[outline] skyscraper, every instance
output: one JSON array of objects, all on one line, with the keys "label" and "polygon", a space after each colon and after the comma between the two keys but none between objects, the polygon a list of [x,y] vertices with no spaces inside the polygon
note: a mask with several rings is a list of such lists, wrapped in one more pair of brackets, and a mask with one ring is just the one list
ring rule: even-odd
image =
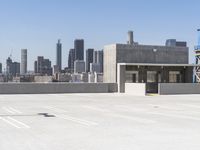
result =
[{"label": "skyscraper", "polygon": [[84,40],[82,39],[76,39],[74,42],[75,55],[75,59],[78,60],[84,60]]},{"label": "skyscraper", "polygon": [[75,49],[70,49],[68,57],[68,67],[71,71],[72,73],[74,71],[74,67],[75,55]]},{"label": "skyscraper", "polygon": [[27,49],[22,49],[21,52],[21,60],[20,73],[21,74],[23,75],[27,73]]},{"label": "skyscraper", "polygon": [[100,65],[100,72],[103,72],[103,50],[99,50],[101,51],[94,51],[94,55],[93,60],[94,58],[93,63],[95,63]]},{"label": "skyscraper", "polygon": [[18,62],[13,62],[12,66],[13,64],[12,69],[12,75],[16,76],[20,74],[20,63]]},{"label": "skyscraper", "polygon": [[2,63],[0,63],[0,75],[2,72]]},{"label": "skyscraper", "polygon": [[97,52],[99,51],[94,51],[93,58],[93,63],[97,63]]},{"label": "skyscraper", "polygon": [[62,69],[62,43],[61,45],[60,41],[59,39],[57,44],[56,51],[56,64],[58,67],[60,72]]},{"label": "skyscraper", "polygon": [[86,52],[86,72],[89,72],[90,70],[90,63],[93,63],[93,61],[94,49],[87,49]]},{"label": "skyscraper", "polygon": [[101,51],[98,51],[98,56],[97,54],[98,58],[97,56],[98,59],[97,60],[100,65],[100,72],[103,72],[103,50],[99,50]]}]

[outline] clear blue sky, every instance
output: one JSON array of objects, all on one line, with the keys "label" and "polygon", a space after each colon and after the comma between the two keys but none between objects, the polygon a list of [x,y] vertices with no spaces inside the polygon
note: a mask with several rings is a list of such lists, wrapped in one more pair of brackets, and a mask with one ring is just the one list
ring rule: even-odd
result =
[{"label": "clear blue sky", "polygon": [[197,43],[197,34],[196,29],[200,27],[200,14],[199,12],[200,0],[0,0],[0,61],[5,65],[5,61],[12,49],[13,60],[20,61],[20,48],[28,48],[28,64],[29,70],[33,68],[33,62],[37,56],[42,55],[52,60],[52,64],[55,64],[55,51],[57,39],[61,37],[63,46],[63,66],[67,66],[68,50],[73,47],[73,40],[76,38],[85,38],[85,48],[89,48],[102,49],[104,45],[114,43],[125,43],[127,38],[126,33],[129,30],[134,30],[135,40],[143,44],[154,44],[163,45],[168,38],[174,38],[187,41],[191,52],[190,60],[193,59],[192,53],[194,45]]}]

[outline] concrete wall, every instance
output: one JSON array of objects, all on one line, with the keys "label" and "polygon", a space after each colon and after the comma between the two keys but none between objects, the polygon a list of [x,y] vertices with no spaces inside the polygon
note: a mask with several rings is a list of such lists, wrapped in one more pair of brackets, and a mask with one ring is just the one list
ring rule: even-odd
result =
[{"label": "concrete wall", "polygon": [[168,64],[187,64],[189,63],[188,56],[189,56],[188,49],[187,47],[169,47],[163,46],[143,45],[135,45],[117,44],[116,48],[117,50],[117,63],[158,63],[163,64],[161,63]]},{"label": "concrete wall", "polygon": [[117,63],[155,63],[160,64],[158,63],[165,64],[188,64],[189,62],[188,58],[189,54],[189,50],[188,47],[172,47],[160,46],[142,45],[138,45],[118,44],[112,44],[114,45],[109,45],[104,47],[104,82],[112,83],[116,83],[117,81],[117,75],[116,77],[117,71]]},{"label": "concrete wall", "polygon": [[125,93],[130,95],[141,96],[145,96],[146,94],[146,84],[144,83],[125,83]]},{"label": "concrete wall", "polygon": [[160,83],[158,86],[158,94],[162,95],[166,95],[181,94],[200,94],[200,84],[192,83]]},{"label": "concrete wall", "polygon": [[109,83],[3,83],[1,84],[0,85],[0,94],[41,94],[62,93],[102,93],[117,92],[117,84]]},{"label": "concrete wall", "polygon": [[116,83],[116,75],[117,77],[116,72],[117,63],[116,60],[116,45],[109,45],[104,47],[103,66],[104,64],[103,71],[104,75],[103,79],[104,77],[104,82],[107,83]]}]

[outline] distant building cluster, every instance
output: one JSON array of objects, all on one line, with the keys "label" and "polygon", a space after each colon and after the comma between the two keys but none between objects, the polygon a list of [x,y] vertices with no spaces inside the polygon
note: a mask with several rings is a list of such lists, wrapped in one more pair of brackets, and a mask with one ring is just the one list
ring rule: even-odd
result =
[{"label": "distant building cluster", "polygon": [[[52,62],[48,58],[44,58],[44,56],[38,56],[36,61],[34,63],[34,71],[32,72],[28,71],[27,65],[28,59],[28,49],[21,49],[21,62],[12,62],[12,55],[9,56],[6,61],[6,67],[4,71],[2,67],[2,63],[0,63],[0,82],[103,82],[103,50],[99,51],[95,51],[93,48],[87,49],[85,55],[84,43],[84,39],[75,39],[73,48],[69,50],[68,59],[68,66],[63,69],[62,62],[62,44],[60,38],[56,45],[56,63],[52,67]],[[86,55],[86,58],[83,57]]]},{"label": "distant building cluster", "polygon": [[[193,65],[189,65],[189,49],[186,42],[178,41],[175,39],[167,39],[165,45],[143,45],[134,41],[133,31],[128,31],[128,39],[126,44],[113,44],[104,46],[104,50],[96,50],[93,48],[87,48],[85,51],[84,43],[84,39],[74,39],[74,47],[69,50],[68,57],[68,67],[62,67],[62,44],[60,38],[56,45],[56,61],[54,66],[51,61],[43,56],[38,56],[36,61],[34,63],[34,72],[27,71],[28,53],[28,49],[21,49],[21,63],[13,61],[10,55],[6,61],[6,66],[5,70],[2,69],[2,65],[0,62],[0,82],[86,82],[93,83],[99,82],[114,83],[118,82],[119,88],[122,92],[124,89],[124,83],[147,83],[147,91],[153,92],[158,91],[158,83],[188,83],[193,82],[193,71],[196,67]],[[196,69],[200,70],[198,65]],[[197,54],[199,60],[199,53],[198,55]]]}]

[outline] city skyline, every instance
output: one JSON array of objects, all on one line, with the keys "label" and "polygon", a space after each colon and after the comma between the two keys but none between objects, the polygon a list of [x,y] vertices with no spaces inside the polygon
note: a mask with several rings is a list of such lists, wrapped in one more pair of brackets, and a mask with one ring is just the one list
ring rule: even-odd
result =
[{"label": "city skyline", "polygon": [[163,2],[156,0],[148,1],[127,0],[114,2],[112,1],[98,1],[92,2],[88,0],[84,1],[67,1],[61,0],[57,1],[49,0],[51,1],[43,0],[45,1],[33,0],[26,1],[20,0],[19,1],[3,0],[0,7],[1,26],[1,34],[0,38],[1,42],[0,47],[1,52],[0,61],[3,65],[4,69],[6,60],[12,51],[13,61],[20,62],[20,53],[21,49],[28,49],[28,70],[33,70],[33,63],[37,56],[43,56],[51,60],[52,64],[56,64],[55,53],[55,44],[58,39],[62,39],[63,49],[62,62],[63,66],[67,66],[67,58],[69,50],[73,47],[73,39],[84,39],[85,43],[85,50],[88,48],[93,48],[97,50],[103,49],[103,46],[112,43],[126,43],[126,34],[127,30],[133,30],[135,34],[135,41],[144,44],[164,45],[166,39],[176,39],[182,41],[187,41],[190,49],[190,62],[193,62],[194,58],[193,51],[194,47],[197,43],[197,34],[196,29],[199,28],[198,15],[198,7],[200,2],[196,0],[191,1],[187,1],[183,3],[180,0]]}]

